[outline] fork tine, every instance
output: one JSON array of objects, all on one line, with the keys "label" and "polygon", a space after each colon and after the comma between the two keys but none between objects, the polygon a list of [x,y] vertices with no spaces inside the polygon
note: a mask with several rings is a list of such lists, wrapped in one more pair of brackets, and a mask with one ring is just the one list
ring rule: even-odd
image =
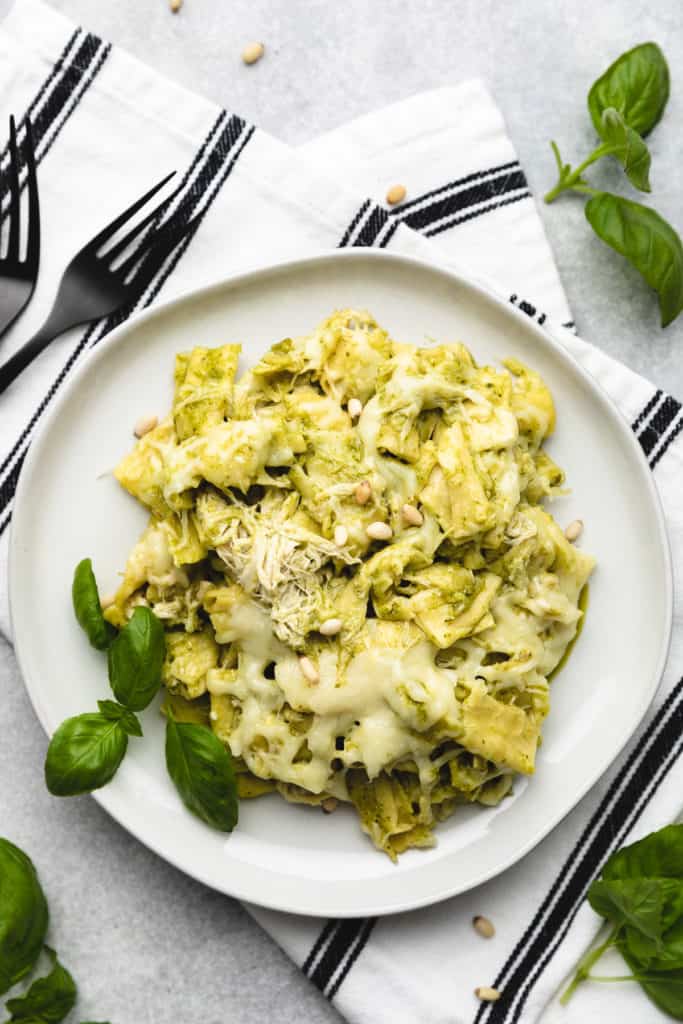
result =
[{"label": "fork tine", "polygon": [[169,174],[98,233],[83,249],[81,253],[92,253],[97,251],[136,213],[173,177],[176,171]]},{"label": "fork tine", "polygon": [[13,261],[18,261],[19,255],[20,233],[20,202],[19,179],[19,156],[17,147],[16,130],[14,116],[10,115],[10,167],[9,171],[11,196],[10,201],[10,224],[7,257]]},{"label": "fork tine", "polygon": [[138,263],[142,261],[130,284],[136,287],[146,288],[169,255],[182,239],[191,232],[198,223],[200,219],[196,217],[186,222],[178,218],[163,226],[158,235],[149,247],[143,258],[144,246],[130,257],[117,271],[125,278]]},{"label": "fork tine", "polygon": [[32,124],[27,116],[26,121],[24,148],[27,170],[28,208],[28,230],[26,259],[30,269],[37,271],[39,263],[40,249],[40,211],[34,148]]},{"label": "fork tine", "polygon": [[134,226],[130,232],[128,233],[110,249],[103,254],[103,257],[110,266],[122,252],[134,241],[136,237],[141,237],[144,230],[165,208],[169,206],[182,190],[182,185],[180,187],[151,211],[144,219]]}]

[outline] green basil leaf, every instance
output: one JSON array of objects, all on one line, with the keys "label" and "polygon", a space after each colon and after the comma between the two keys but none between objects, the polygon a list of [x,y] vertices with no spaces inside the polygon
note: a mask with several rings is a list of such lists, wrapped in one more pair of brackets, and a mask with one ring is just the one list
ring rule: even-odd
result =
[{"label": "green basil leaf", "polygon": [[238,805],[236,781],[231,755],[213,733],[206,727],[194,724],[177,722],[169,715],[166,728],[166,761],[168,771],[186,807],[206,823],[217,829],[228,832],[232,831],[238,821]]},{"label": "green basil leaf", "polygon": [[44,894],[31,860],[25,853],[5,838],[0,838],[0,995],[9,989],[32,969],[41,952],[48,924],[48,909]]},{"label": "green basil leaf", "polygon": [[662,327],[666,326],[676,318],[683,308],[683,247],[676,231],[655,210],[613,194],[600,192],[591,197],[585,207],[585,214],[594,231],[605,243],[624,256],[641,274],[649,285],[658,292]]},{"label": "green basil leaf", "polygon": [[629,966],[635,977],[653,1003],[660,1009],[678,1020],[683,1020],[683,968],[665,971],[655,971],[648,968],[644,970],[639,962],[631,954],[623,941],[618,939],[617,946],[624,959]]},{"label": "green basil leaf", "polygon": [[100,713],[88,713],[65,720],[56,731],[49,744],[45,765],[45,777],[48,790],[55,796],[71,796],[90,792],[107,784],[115,774],[126,752],[128,741],[128,736],[118,721],[112,721]]},{"label": "green basil leaf", "polygon": [[635,47],[617,58],[591,88],[588,97],[588,107],[596,132],[602,136],[602,117],[605,110],[610,107],[615,108],[622,116],[627,125],[645,137],[655,126],[661,118],[669,96],[669,72],[667,63],[661,50],[655,43],[649,42]]},{"label": "green basil leaf", "polygon": [[622,116],[616,109],[610,107],[603,112],[602,121],[602,137],[609,145],[614,147],[613,153],[622,165],[627,176],[633,185],[641,191],[650,192],[649,172],[651,161],[650,154],[645,143],[639,134],[627,125]]},{"label": "green basil leaf", "polygon": [[107,700],[98,701],[98,709],[108,720],[119,722],[124,731],[130,736],[143,737],[143,732],[140,723],[136,715],[132,712],[118,703]]},{"label": "green basil leaf", "polygon": [[634,955],[644,962],[664,952],[664,935],[673,920],[677,919],[683,909],[682,899],[683,889],[677,879],[644,877],[627,879],[607,879],[603,878],[591,886],[588,896],[591,906],[602,916],[619,925],[626,926],[627,941]]},{"label": "green basil leaf", "polygon": [[602,877],[608,879],[621,879],[647,877],[662,877],[683,879],[683,824],[671,824],[615,852],[607,861],[602,872]]},{"label": "green basil leaf", "polygon": [[[657,970],[683,969],[683,911],[679,911],[679,919],[669,928],[665,932],[663,937],[664,945],[663,951],[658,955],[651,958],[647,968]],[[638,955],[637,947],[633,946],[635,955]]]},{"label": "green basil leaf", "polygon": [[135,712],[147,707],[158,691],[161,683],[161,673],[165,652],[164,630],[160,621],[147,606],[138,606],[129,621],[120,632],[110,647],[108,653],[109,680],[114,694],[119,702]]},{"label": "green basil leaf", "polygon": [[102,612],[98,590],[90,559],[83,559],[77,566],[75,570],[72,585],[72,601],[77,620],[87,635],[92,646],[99,650],[106,650],[116,634],[114,627],[105,620]]},{"label": "green basil leaf", "polygon": [[53,968],[49,974],[34,981],[24,996],[14,998],[7,1001],[6,1008],[12,1015],[9,1024],[13,1022],[26,1022],[36,1020],[49,1024],[59,1024],[67,1015],[76,1003],[77,989],[71,974],[60,964],[54,951],[48,947],[48,952],[52,958]]}]

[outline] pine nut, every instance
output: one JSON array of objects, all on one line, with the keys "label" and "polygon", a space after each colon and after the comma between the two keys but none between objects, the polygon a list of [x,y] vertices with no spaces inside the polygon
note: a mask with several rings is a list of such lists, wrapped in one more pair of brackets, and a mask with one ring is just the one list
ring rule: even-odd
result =
[{"label": "pine nut", "polygon": [[245,47],[242,53],[242,59],[245,64],[250,65],[254,64],[263,57],[265,50],[264,44],[259,42],[252,42]]},{"label": "pine nut", "polygon": [[322,623],[319,629],[320,633],[325,636],[332,636],[338,634],[341,630],[343,626],[342,620],[338,618],[330,618]]},{"label": "pine nut", "polygon": [[116,593],[110,593],[105,595],[100,598],[100,605],[103,610],[106,609],[114,604],[116,600]]},{"label": "pine nut", "polygon": [[355,398],[351,398],[348,403],[347,407],[349,415],[353,420],[359,417],[361,413],[363,408],[362,404],[359,399]]},{"label": "pine nut", "polygon": [[482,1001],[487,1002],[494,1002],[501,998],[501,994],[496,988],[485,986],[480,986],[474,990],[474,994]]},{"label": "pine nut", "polygon": [[218,719],[218,714],[215,710],[211,710],[209,715],[210,719],[210,720],[215,721]]},{"label": "pine nut", "polygon": [[577,519],[568,525],[565,531],[565,536],[568,541],[572,542],[576,541],[583,531],[583,521]]},{"label": "pine nut", "polygon": [[320,805],[323,811],[323,813],[328,814],[332,813],[337,808],[338,804],[338,800],[333,797],[328,797],[323,800]]},{"label": "pine nut", "polygon": [[345,545],[348,539],[348,531],[346,527],[342,525],[335,526],[334,535],[334,542],[339,548]]},{"label": "pine nut", "polygon": [[421,512],[414,506],[410,504],[404,504],[402,508],[402,515],[405,522],[410,525],[420,527],[424,522],[424,518]]},{"label": "pine nut", "polygon": [[366,530],[367,536],[375,540],[390,540],[393,534],[392,528],[388,524],[381,521],[375,521],[368,526]]},{"label": "pine nut", "polygon": [[358,484],[355,490],[355,499],[358,504],[362,505],[366,504],[370,497],[372,492],[372,489],[370,484],[366,479]]},{"label": "pine nut", "polygon": [[492,938],[495,933],[495,929],[491,921],[487,918],[478,914],[472,920],[473,927],[483,938]]},{"label": "pine nut", "polygon": [[391,205],[396,205],[402,202],[406,196],[406,188],[402,185],[398,184],[389,188],[386,195],[386,202]]},{"label": "pine nut", "polygon": [[178,13],[182,6],[184,0],[170,0],[169,7],[170,5],[170,10],[174,13]]},{"label": "pine nut", "polygon": [[158,423],[158,416],[149,415],[149,416],[140,417],[136,422],[134,426],[134,433],[136,437],[140,438],[155,428]]},{"label": "pine nut", "polygon": [[299,659],[299,663],[301,671],[305,678],[312,684],[317,684],[320,680],[320,676],[317,668],[310,658],[306,656],[301,656]]}]

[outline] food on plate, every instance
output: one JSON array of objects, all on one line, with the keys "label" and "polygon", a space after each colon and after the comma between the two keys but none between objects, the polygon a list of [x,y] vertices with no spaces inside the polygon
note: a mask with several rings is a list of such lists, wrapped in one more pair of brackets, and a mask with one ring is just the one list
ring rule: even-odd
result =
[{"label": "food on plate", "polygon": [[288,800],[333,808],[337,800],[353,806],[373,843],[393,859],[407,848],[433,845],[433,827],[464,803],[497,804],[511,789],[515,773],[532,774],[542,725],[549,708],[549,678],[572,642],[582,618],[580,599],[594,566],[594,559],[574,546],[541,503],[561,491],[565,476],[542,446],[556,424],[552,396],[539,375],[516,360],[505,360],[504,370],[478,365],[462,343],[418,346],[397,342],[364,310],[336,311],[309,335],[277,342],[256,365],[236,379],[240,346],[198,347],[176,356],[173,410],[141,438],[116,469],[117,481],[149,510],[150,522],[129,557],[121,584],[104,617],[121,627],[140,604],[149,606],[164,623],[167,645],[162,677],[175,720],[205,723],[234,755],[241,797],[277,791]]}]

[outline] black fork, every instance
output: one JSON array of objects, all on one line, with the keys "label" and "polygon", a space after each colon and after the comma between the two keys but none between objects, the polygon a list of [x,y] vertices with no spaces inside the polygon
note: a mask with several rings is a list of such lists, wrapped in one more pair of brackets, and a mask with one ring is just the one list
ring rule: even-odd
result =
[{"label": "black fork", "polygon": [[[0,260],[0,335],[8,328],[27,304],[34,290],[39,268],[40,244],[40,217],[38,191],[31,121],[26,119],[24,140],[20,149],[17,144],[17,135],[14,117],[10,116],[9,165],[7,173],[9,202],[8,213],[9,226],[6,253]],[[23,258],[20,251],[22,227],[20,176],[22,155],[26,166],[27,208],[27,219],[22,228],[26,235],[26,250]]]},{"label": "black fork", "polygon": [[[4,391],[16,378],[47,346],[53,339],[71,327],[107,316],[137,300],[147,287],[178,243],[197,223],[177,214],[157,228],[150,227],[176,196],[177,192],[162,202],[127,234],[104,252],[103,248],[115,235],[171,178],[171,173],[117,217],[84,246],[71,261],[63,275],[53,307],[46,321],[36,334],[0,368],[0,393]],[[117,262],[131,245],[136,245],[134,251],[121,262]]]}]

